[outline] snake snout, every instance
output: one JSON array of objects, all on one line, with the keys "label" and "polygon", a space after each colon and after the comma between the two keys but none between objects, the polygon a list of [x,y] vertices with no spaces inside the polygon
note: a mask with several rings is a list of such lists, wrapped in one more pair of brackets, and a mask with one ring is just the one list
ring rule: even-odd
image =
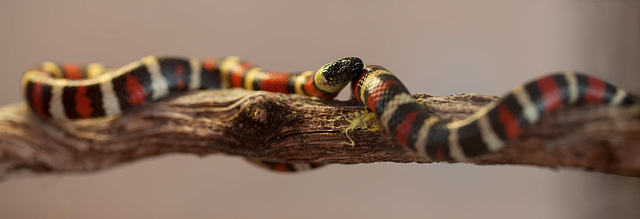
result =
[{"label": "snake snout", "polygon": [[362,72],[364,65],[361,59],[357,57],[346,57],[330,63],[324,66],[324,70],[322,74],[327,81],[324,83],[327,85],[332,85],[345,84],[351,81],[354,76]]}]

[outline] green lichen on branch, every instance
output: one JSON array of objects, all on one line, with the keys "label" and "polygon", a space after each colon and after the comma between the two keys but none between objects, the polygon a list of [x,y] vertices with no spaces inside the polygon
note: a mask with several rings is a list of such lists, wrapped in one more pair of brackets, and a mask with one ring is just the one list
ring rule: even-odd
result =
[{"label": "green lichen on branch", "polygon": [[[405,149],[377,126],[371,112],[363,111],[363,107],[354,101],[324,100],[302,96],[232,89],[194,92],[147,105],[117,118],[66,122],[61,124],[43,120],[33,115],[23,103],[0,107],[0,179],[20,172],[51,173],[90,172],[152,156],[173,153],[204,155],[220,153],[280,162],[309,162],[325,164],[345,164],[383,162],[414,163],[429,163],[435,161],[417,155]],[[640,106],[628,107],[587,106],[563,109],[544,116],[538,124],[526,129],[520,138],[511,141],[501,150],[471,159],[467,162],[478,164],[515,164],[557,168],[561,167],[640,177]],[[439,97],[419,94],[414,96],[422,103],[426,110],[443,119],[454,121],[467,117],[498,97],[468,94]],[[353,140],[354,146],[342,144]]]}]

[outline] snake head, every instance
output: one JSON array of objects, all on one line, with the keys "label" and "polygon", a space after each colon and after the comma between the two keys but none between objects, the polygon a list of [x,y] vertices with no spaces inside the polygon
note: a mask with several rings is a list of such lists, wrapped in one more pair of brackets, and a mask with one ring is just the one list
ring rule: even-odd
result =
[{"label": "snake head", "polygon": [[319,71],[326,81],[323,81],[322,85],[334,86],[338,85],[341,88],[349,82],[350,82],[353,77],[361,73],[363,70],[364,65],[361,59],[356,57],[347,57],[332,62],[327,64],[322,67]]}]

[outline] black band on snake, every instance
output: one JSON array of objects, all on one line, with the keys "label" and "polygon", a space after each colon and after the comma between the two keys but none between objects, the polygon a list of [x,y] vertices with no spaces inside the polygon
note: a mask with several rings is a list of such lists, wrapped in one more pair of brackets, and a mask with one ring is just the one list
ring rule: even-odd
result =
[{"label": "black band on snake", "polygon": [[[525,127],[537,122],[542,115],[562,107],[583,104],[629,105],[639,102],[637,97],[598,79],[579,73],[568,72],[549,75],[514,89],[498,101],[489,104],[467,118],[459,121],[446,121],[438,118],[421,107],[397,77],[381,66],[373,65],[365,66],[359,58],[351,57],[341,59],[325,65],[316,72],[308,71],[295,73],[269,72],[233,56],[220,59],[209,58],[202,60],[168,57],[156,57],[150,56],[119,68],[108,70],[101,64],[90,64],[82,67],[72,63],[58,64],[47,62],[28,71],[23,78],[23,93],[31,109],[39,116],[59,120],[97,117],[118,115],[136,106],[165,97],[173,92],[189,90],[240,87],[247,89],[300,94],[328,99],[335,97],[350,81],[354,98],[367,107],[377,115],[386,131],[405,147],[421,155],[439,160],[464,161],[468,158],[501,149],[506,141],[517,138]],[[285,171],[296,171],[314,168],[319,164],[287,164],[250,160],[272,170]]]}]

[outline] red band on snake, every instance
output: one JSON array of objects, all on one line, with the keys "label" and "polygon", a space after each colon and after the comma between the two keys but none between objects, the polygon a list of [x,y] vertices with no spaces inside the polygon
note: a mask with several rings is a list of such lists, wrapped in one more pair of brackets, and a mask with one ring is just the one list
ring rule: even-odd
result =
[{"label": "red band on snake", "polygon": [[[360,58],[350,57],[331,62],[315,72],[309,71],[294,73],[264,71],[250,63],[241,61],[236,57],[217,59],[210,58],[202,60],[166,57],[147,57],[117,69],[107,70],[100,64],[91,64],[84,67],[68,63],[60,65],[48,62],[27,72],[23,80],[23,87],[26,100],[35,113],[43,118],[66,119],[88,118],[117,115],[139,105],[162,98],[173,92],[189,90],[240,87],[247,89],[299,94],[331,99],[351,81],[353,97],[377,115],[386,131],[406,148],[424,156],[440,160],[464,161],[468,158],[501,149],[508,140],[518,138],[524,128],[537,122],[541,116],[562,107],[583,104],[629,105],[639,102],[637,97],[598,79],[579,73],[568,72],[549,75],[516,88],[499,100],[488,105],[469,117],[459,121],[445,121],[433,115],[419,105],[399,79],[383,67],[375,65],[364,66]],[[273,170],[290,171],[313,168],[320,165],[284,164],[252,160]]]}]

